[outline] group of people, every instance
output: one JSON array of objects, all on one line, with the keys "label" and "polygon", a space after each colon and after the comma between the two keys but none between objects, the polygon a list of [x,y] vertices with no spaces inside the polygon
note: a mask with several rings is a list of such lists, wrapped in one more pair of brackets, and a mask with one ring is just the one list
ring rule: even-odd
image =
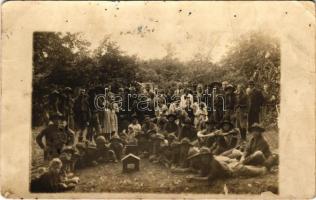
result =
[{"label": "group of people", "polygon": [[85,89],[81,87],[76,98],[74,98],[74,90],[69,87],[53,91],[45,97],[47,100],[43,109],[46,127],[36,136],[36,142],[44,151],[44,160],[49,162],[49,169],[32,181],[31,190],[43,192],[57,192],[72,189],[80,179],[74,176],[74,171],[81,168],[109,162],[118,162],[128,151],[127,147],[136,145],[138,156],[171,169],[175,173],[198,173],[198,176],[189,176],[188,180],[205,180],[209,182],[219,178],[243,175],[248,176],[256,176],[266,173],[270,168],[278,163],[278,156],[271,152],[269,145],[263,136],[265,130],[260,123],[263,111],[267,112],[275,105],[276,99],[269,91],[267,85],[260,89],[256,87],[254,81],[250,80],[247,88],[241,84],[234,86],[226,81],[222,82],[214,82],[205,86],[199,84],[192,88],[181,85],[174,89],[161,89],[146,87],[138,87],[120,88],[116,91],[112,91],[110,87],[105,87],[98,85],[93,85]]}]

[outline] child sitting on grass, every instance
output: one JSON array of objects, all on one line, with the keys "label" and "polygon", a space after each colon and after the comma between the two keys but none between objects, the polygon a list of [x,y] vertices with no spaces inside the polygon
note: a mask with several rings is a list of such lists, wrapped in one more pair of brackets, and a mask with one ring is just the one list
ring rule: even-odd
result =
[{"label": "child sitting on grass", "polygon": [[79,180],[78,176],[72,179],[64,179],[61,173],[62,166],[62,162],[59,158],[55,158],[50,161],[50,162],[48,170],[38,177],[31,181],[31,184],[30,191],[33,192],[49,193],[50,192],[52,193],[61,192],[75,188],[75,187],[79,181]]}]

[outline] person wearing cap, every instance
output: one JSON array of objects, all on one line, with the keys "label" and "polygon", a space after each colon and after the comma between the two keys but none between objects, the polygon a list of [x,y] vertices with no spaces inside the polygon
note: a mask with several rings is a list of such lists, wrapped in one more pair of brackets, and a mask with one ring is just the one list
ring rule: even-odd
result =
[{"label": "person wearing cap", "polygon": [[256,87],[253,80],[250,80],[248,83],[250,90],[248,97],[249,106],[248,113],[248,128],[249,128],[255,123],[260,123],[260,117],[259,119],[260,113],[260,109],[264,102],[264,98],[262,92],[258,89]]},{"label": "person wearing cap", "polygon": [[222,164],[216,159],[214,157],[211,152],[209,148],[205,147],[202,147],[199,152],[187,158],[190,160],[195,159],[195,162],[198,162],[199,166],[198,167],[200,171],[200,172],[199,176],[190,176],[186,178],[191,181],[193,180],[198,181],[208,181],[208,184],[217,179],[231,177],[232,175],[231,171],[226,166]]},{"label": "person wearing cap", "polygon": [[247,144],[246,147],[245,151],[240,161],[242,163],[246,165],[264,165],[265,161],[272,155],[268,142],[265,139],[262,134],[263,134],[265,130],[260,124],[256,123],[254,123],[249,129],[249,133],[250,133],[252,137]]},{"label": "person wearing cap", "polygon": [[236,114],[236,127],[239,128],[241,137],[241,140],[246,141],[247,126],[248,114],[248,101],[246,93],[243,85],[242,84],[238,84],[237,86],[236,95],[236,102],[235,106]]},{"label": "person wearing cap", "polygon": [[180,131],[179,135],[179,139],[182,140],[183,138],[187,138],[192,141],[196,139],[197,139],[197,132],[195,128],[192,123],[192,120],[191,119],[187,117],[184,122],[184,124]]},{"label": "person wearing cap", "polygon": [[171,133],[176,133],[177,136],[179,130],[179,126],[177,125],[175,121],[177,118],[175,114],[174,113],[170,113],[167,117],[168,121],[164,126],[163,130],[167,132],[167,135]]},{"label": "person wearing cap", "polygon": [[91,114],[90,111],[89,103],[87,98],[88,98],[86,94],[85,89],[80,89],[79,94],[80,95],[76,98],[74,106],[74,115],[75,123],[78,130],[79,128],[79,139],[78,137],[79,142],[83,140],[83,134],[89,124]]},{"label": "person wearing cap", "polygon": [[[44,160],[50,160],[59,156],[64,146],[65,145],[69,145],[73,144],[74,140],[74,132],[69,129],[64,127],[62,123],[62,115],[56,113],[50,116],[51,123],[38,134],[36,138],[36,141],[40,148],[44,150]],[[44,137],[45,139],[45,144],[44,146],[43,139]]]}]

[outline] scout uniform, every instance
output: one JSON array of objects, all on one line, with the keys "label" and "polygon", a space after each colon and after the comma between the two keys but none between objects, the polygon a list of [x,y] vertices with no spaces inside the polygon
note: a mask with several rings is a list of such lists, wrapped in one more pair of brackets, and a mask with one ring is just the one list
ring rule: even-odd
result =
[{"label": "scout uniform", "polygon": [[[44,149],[44,160],[50,160],[59,156],[65,144],[66,145],[72,145],[74,141],[74,132],[67,128],[60,128],[58,124],[49,124],[45,129],[41,131],[39,135],[36,137],[36,141],[40,148]],[[60,119],[62,117],[59,115],[52,115],[50,118],[53,120],[58,119],[56,118]],[[45,137],[45,141],[46,147],[44,144],[42,140],[44,136]]]},{"label": "scout uniform", "polygon": [[257,123],[255,123],[250,127],[249,132],[252,133],[255,131],[259,133],[260,135],[256,137],[252,137],[246,147],[244,154],[244,159],[243,164],[248,165],[263,165],[268,158],[272,155],[269,145],[262,135],[262,133],[266,130]]}]

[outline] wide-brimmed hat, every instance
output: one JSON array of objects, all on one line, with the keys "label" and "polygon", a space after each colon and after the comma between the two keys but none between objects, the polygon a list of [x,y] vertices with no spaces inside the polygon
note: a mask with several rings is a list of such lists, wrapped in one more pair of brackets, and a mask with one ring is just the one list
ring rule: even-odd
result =
[{"label": "wide-brimmed hat", "polygon": [[115,141],[123,142],[122,141],[122,139],[116,134],[112,136],[110,140],[110,142]]},{"label": "wide-brimmed hat", "polygon": [[188,160],[192,158],[193,157],[194,157],[200,152],[198,148],[194,147],[195,148],[191,148],[189,149],[187,158]]},{"label": "wide-brimmed hat", "polygon": [[64,148],[63,146],[62,152],[74,153],[75,152],[75,148],[74,150],[73,146],[65,146]]},{"label": "wide-brimmed hat", "polygon": [[63,115],[61,113],[55,112],[51,114],[50,114],[49,118],[50,120],[63,119]]},{"label": "wide-brimmed hat", "polygon": [[134,112],[131,116],[132,119],[137,119],[137,114],[135,113]]},{"label": "wide-brimmed hat", "polygon": [[249,128],[249,132],[256,131],[260,132],[261,133],[265,131],[265,130],[260,124],[256,123],[255,123]]},{"label": "wide-brimmed hat", "polygon": [[170,117],[174,117],[172,118],[176,119],[176,114],[175,113],[171,113],[167,115],[167,119],[169,119]]},{"label": "wide-brimmed hat", "polygon": [[222,121],[220,125],[221,127],[221,128],[226,124],[230,125],[230,129],[233,129],[234,125],[229,121],[227,120],[223,120],[225,121]]},{"label": "wide-brimmed hat", "polygon": [[172,148],[178,147],[181,143],[178,141],[173,141],[170,145],[171,149]]},{"label": "wide-brimmed hat", "polygon": [[184,120],[184,124],[192,124],[192,120],[188,117]]},{"label": "wide-brimmed hat", "polygon": [[164,135],[163,135],[159,133],[155,134],[156,135],[152,138],[155,140],[164,140],[165,139]]},{"label": "wide-brimmed hat", "polygon": [[215,87],[222,87],[222,83],[218,82],[211,82],[213,83],[209,84],[209,86],[211,89]]},{"label": "wide-brimmed hat", "polygon": [[253,80],[249,80],[248,83],[248,85],[254,85],[254,81]]},{"label": "wide-brimmed hat", "polygon": [[96,139],[96,143],[100,143],[98,144],[104,143],[105,145],[106,141],[106,140],[104,136],[98,136]]},{"label": "wide-brimmed hat", "polygon": [[167,135],[168,140],[169,139],[176,139],[177,137],[175,134],[175,132],[173,132]]},{"label": "wide-brimmed hat", "polygon": [[212,154],[209,148],[205,147],[201,147],[198,153],[195,154],[190,156],[191,157],[186,158],[189,159],[191,159],[198,156],[207,155],[212,155]]},{"label": "wide-brimmed hat", "polygon": [[227,91],[229,89],[235,90],[235,87],[231,84],[230,84],[225,87],[225,91]]},{"label": "wide-brimmed hat", "polygon": [[180,143],[182,145],[188,145],[192,146],[191,141],[187,138],[186,137],[182,139]]},{"label": "wide-brimmed hat", "polygon": [[68,87],[65,87],[64,90],[65,93],[72,93],[73,89],[72,91],[72,88]]}]

